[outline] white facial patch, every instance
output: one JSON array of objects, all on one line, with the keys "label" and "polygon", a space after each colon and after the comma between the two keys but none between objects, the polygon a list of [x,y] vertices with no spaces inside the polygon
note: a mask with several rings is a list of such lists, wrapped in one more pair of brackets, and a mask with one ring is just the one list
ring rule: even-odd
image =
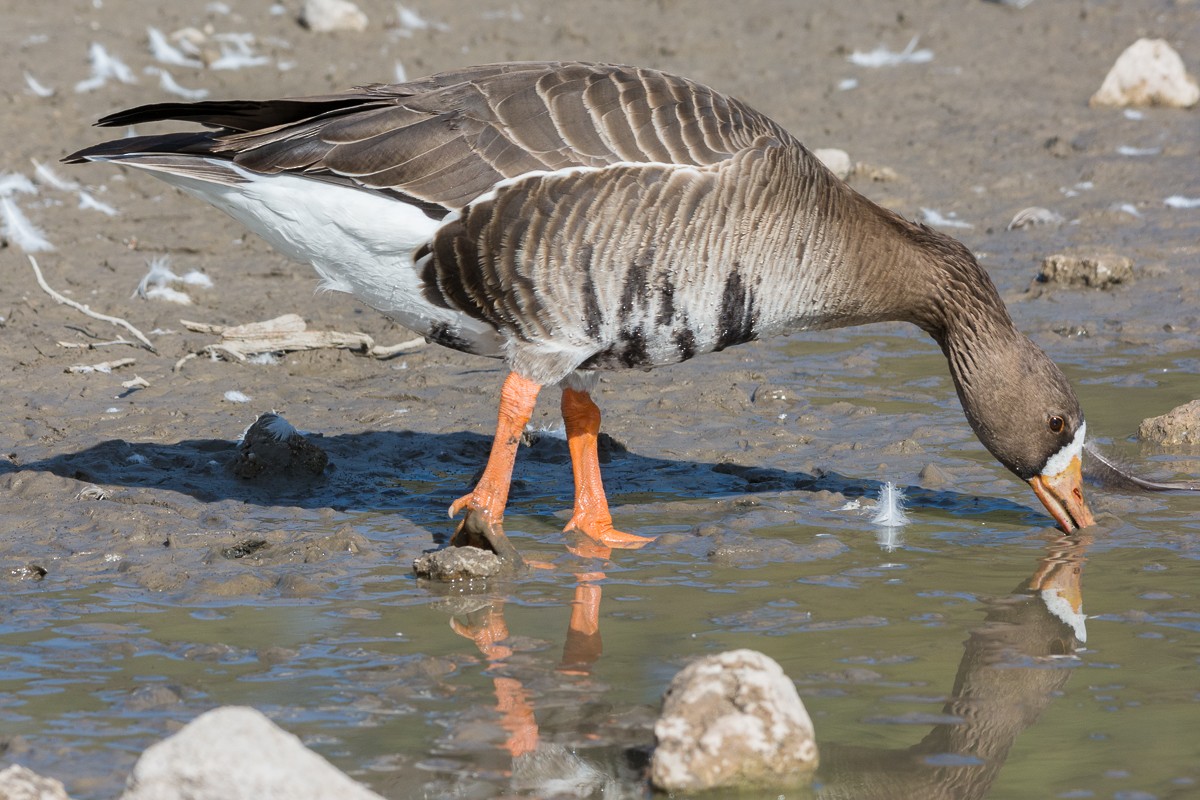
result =
[{"label": "white facial patch", "polygon": [[1080,457],[1086,437],[1086,422],[1081,422],[1073,439],[1050,458],[1046,463],[1041,473],[1042,477],[1054,477],[1065,471],[1074,458]]},{"label": "white facial patch", "polygon": [[1077,639],[1081,642],[1087,642],[1086,615],[1074,608],[1068,599],[1052,589],[1045,589],[1040,592],[1041,598],[1050,612],[1057,618],[1067,625],[1071,627]]}]

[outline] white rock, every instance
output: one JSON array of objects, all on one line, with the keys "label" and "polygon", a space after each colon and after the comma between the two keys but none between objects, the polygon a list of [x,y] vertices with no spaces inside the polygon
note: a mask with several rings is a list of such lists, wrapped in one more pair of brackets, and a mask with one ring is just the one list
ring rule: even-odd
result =
[{"label": "white rock", "polygon": [[688,792],[741,785],[788,784],[800,781],[817,766],[817,751],[812,724],[793,684],[775,660],[752,650],[736,650],[698,659],[675,676],[664,698],[664,708],[655,726],[656,746],[651,763],[651,783],[667,792]]},{"label": "white rock", "polygon": [[1119,56],[1100,88],[1090,99],[1090,105],[1120,107],[1135,105],[1158,105],[1176,107],[1190,107],[1200,101],[1200,87],[1192,76],[1188,74],[1180,55],[1164,40],[1139,39]]},{"label": "white rock", "polygon": [[301,22],[313,32],[328,32],[346,30],[361,32],[367,28],[368,17],[353,3],[348,0],[306,0],[301,15]]},{"label": "white rock", "polygon": [[145,750],[135,765],[121,800],[329,800],[382,800],[380,796],[363,787],[303,745],[297,737],[279,728],[256,709],[230,706],[214,709],[196,718],[177,733]]},{"label": "white rock", "polygon": [[0,797],[4,800],[70,800],[62,783],[54,779],[43,777],[20,765],[13,765],[0,772]]},{"label": "white rock", "polygon": [[821,148],[813,151],[814,155],[832,172],[838,177],[844,179],[853,172],[853,164],[847,152],[843,150],[834,148]]}]

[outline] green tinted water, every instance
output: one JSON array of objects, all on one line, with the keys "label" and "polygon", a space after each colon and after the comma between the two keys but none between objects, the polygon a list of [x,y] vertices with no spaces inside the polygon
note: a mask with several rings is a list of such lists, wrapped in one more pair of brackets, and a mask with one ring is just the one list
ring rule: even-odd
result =
[{"label": "green tinted water", "polygon": [[[434,515],[398,526],[397,513],[337,513],[327,523],[331,531],[347,523],[367,537],[382,556],[347,568],[322,594],[297,599],[280,590],[222,599],[149,592],[132,581],[15,583],[0,605],[0,734],[8,746],[2,757],[63,778],[77,798],[114,797],[139,751],[204,710],[224,704],[253,705],[387,798],[549,796],[537,786],[549,773],[513,775],[513,753],[563,747],[609,776],[608,797],[637,796],[659,698],[675,672],[696,656],[745,646],[767,653],[795,680],[816,726],[822,761],[812,792],[821,797],[1067,797],[1162,798],[1200,795],[1200,498],[1122,498],[1091,490],[1100,521],[1084,541],[1059,541],[1026,489],[1003,475],[971,438],[949,393],[940,357],[916,337],[830,335],[792,373],[781,368],[801,345],[786,342],[762,354],[781,384],[805,386],[803,404],[818,421],[815,442],[892,442],[912,434],[923,442],[919,452],[883,454],[876,444],[823,453],[819,465],[839,473],[800,488],[699,492],[667,468],[649,492],[614,460],[618,524],[660,538],[644,550],[616,553],[609,562],[579,560],[564,552],[554,516],[561,492],[535,492],[516,502],[507,523],[518,549],[553,566],[473,593],[420,583],[408,572],[412,554],[433,545],[427,532],[447,526]],[[1117,450],[1139,459],[1146,451],[1124,440],[1139,418],[1189,399],[1200,351],[1110,364],[1065,358],[1095,430]],[[842,507],[886,478],[910,487],[913,520],[888,547],[863,513]],[[1046,606],[1031,580],[1082,594],[1087,641]],[[929,463],[946,467],[957,481],[933,491],[915,487],[916,472]],[[766,456],[768,469],[795,476],[799,447]],[[1196,459],[1175,455],[1150,461],[1163,475],[1195,470]],[[877,412],[865,417],[822,412],[846,397]],[[278,508],[249,508],[277,527],[288,516]],[[670,449],[672,441],[649,439],[631,452]],[[410,491],[445,491],[449,486],[421,479]],[[756,425],[793,425],[771,413]],[[1075,575],[1064,583],[1046,584],[1047,573]],[[762,793],[762,798],[809,796],[798,791]]]}]

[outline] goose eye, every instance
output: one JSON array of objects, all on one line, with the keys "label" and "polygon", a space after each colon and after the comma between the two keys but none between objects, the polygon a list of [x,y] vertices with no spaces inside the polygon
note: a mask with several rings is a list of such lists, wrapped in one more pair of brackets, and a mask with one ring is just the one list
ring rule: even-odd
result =
[{"label": "goose eye", "polygon": [[1048,425],[1051,431],[1056,434],[1061,433],[1065,425],[1065,421],[1062,416],[1053,415],[1049,417]]}]

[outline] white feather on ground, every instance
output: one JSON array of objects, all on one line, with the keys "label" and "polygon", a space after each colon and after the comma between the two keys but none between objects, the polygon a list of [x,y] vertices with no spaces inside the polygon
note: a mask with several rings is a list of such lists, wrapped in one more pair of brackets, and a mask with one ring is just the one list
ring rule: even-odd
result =
[{"label": "white feather on ground", "polygon": [[24,77],[28,90],[33,94],[39,97],[46,98],[53,96],[55,92],[54,88],[47,87],[42,84],[30,73],[26,70]]},{"label": "white feather on ground", "polygon": [[75,92],[80,93],[92,91],[104,85],[111,77],[123,83],[132,84],[137,82],[136,76],[126,64],[108,53],[103,46],[94,41],[89,48],[89,58],[92,73],[91,77],[75,84]]},{"label": "white feather on ground", "polygon": [[29,194],[36,194],[37,190],[33,183],[23,175],[19,173],[0,173],[0,196],[7,197],[17,192]]},{"label": "white feather on ground", "polygon": [[227,390],[223,396],[225,401],[233,403],[247,403],[251,401],[250,397],[242,392],[237,390]]},{"label": "white feather on ground", "polygon": [[300,432],[293,425],[280,415],[272,413],[263,425],[267,431],[278,441],[287,441]]},{"label": "white feather on ground", "polygon": [[953,212],[948,216],[942,215],[939,210],[921,207],[922,221],[928,225],[932,226],[956,228],[972,228],[973,224],[955,218]]},{"label": "white feather on ground", "polygon": [[204,65],[200,60],[190,57],[170,43],[164,34],[154,27],[148,27],[147,31],[151,52],[155,59],[162,63],[193,68],[200,68]]},{"label": "white feather on ground", "polygon": [[1123,145],[1117,147],[1116,152],[1120,155],[1130,157],[1138,157],[1158,155],[1162,152],[1162,147],[1142,147],[1142,148]]},{"label": "white feather on ground", "polygon": [[75,181],[62,178],[47,165],[32,159],[35,170],[34,176],[39,182],[58,190],[63,191],[75,191],[80,189],[80,184]]},{"label": "white feather on ground", "polygon": [[191,270],[182,277],[182,282],[188,285],[196,286],[202,288],[213,288],[213,282],[209,276],[198,270]]},{"label": "white feather on ground", "polygon": [[213,35],[213,39],[218,42],[221,52],[221,56],[209,64],[209,68],[215,70],[231,70],[264,65],[270,63],[271,57],[258,54],[252,49],[256,39],[252,33],[225,33]]},{"label": "white feather on ground", "polygon": [[159,78],[160,88],[167,92],[188,100],[202,100],[210,94],[207,89],[188,89],[179,85],[168,71],[158,67],[150,66],[145,68],[146,74],[157,74]]},{"label": "white feather on ground", "polygon": [[81,189],[78,191],[79,201],[78,208],[83,209],[96,210],[108,216],[114,216],[118,214],[117,210],[113,207],[97,199],[89,193]]},{"label": "white feather on ground", "polygon": [[889,480],[881,489],[876,513],[871,520],[872,524],[890,527],[897,527],[907,525],[909,520],[904,508],[904,491]]},{"label": "white feather on ground", "polygon": [[417,13],[401,4],[397,3],[397,18],[403,33],[409,36],[413,30],[435,30],[444,31],[449,30],[449,26],[444,23],[428,21]]},{"label": "white feather on ground", "polygon": [[934,57],[933,51],[926,49],[917,50],[918,37],[914,36],[905,49],[899,53],[890,51],[882,45],[869,52],[855,51],[846,59],[858,66],[874,68],[889,67],[905,64],[917,64],[931,61]]},{"label": "white feather on ground", "polygon": [[192,298],[184,292],[172,288],[168,286],[154,286],[145,291],[141,296],[146,299],[157,300],[161,300],[174,303],[181,305],[192,305]]},{"label": "white feather on ground", "polygon": [[149,270],[139,284],[134,295],[144,297],[148,289],[155,286],[163,286],[181,279],[169,267],[169,256],[157,256],[148,261]]},{"label": "white feather on ground", "polygon": [[36,252],[51,251],[55,249],[45,237],[44,233],[31,222],[9,196],[0,196],[0,230],[8,240],[26,252]]},{"label": "white feather on ground", "polygon": [[212,281],[204,274],[195,269],[182,277],[174,273],[169,266],[169,256],[158,256],[148,262],[149,269],[139,284],[133,295],[145,299],[157,299],[184,305],[190,305],[192,301],[189,295],[184,292],[172,288],[171,284],[178,283],[205,288],[212,288]]},{"label": "white feather on ground", "polygon": [[1164,203],[1167,207],[1183,209],[1200,208],[1200,198],[1190,198],[1179,195],[1174,195],[1165,199]]}]

